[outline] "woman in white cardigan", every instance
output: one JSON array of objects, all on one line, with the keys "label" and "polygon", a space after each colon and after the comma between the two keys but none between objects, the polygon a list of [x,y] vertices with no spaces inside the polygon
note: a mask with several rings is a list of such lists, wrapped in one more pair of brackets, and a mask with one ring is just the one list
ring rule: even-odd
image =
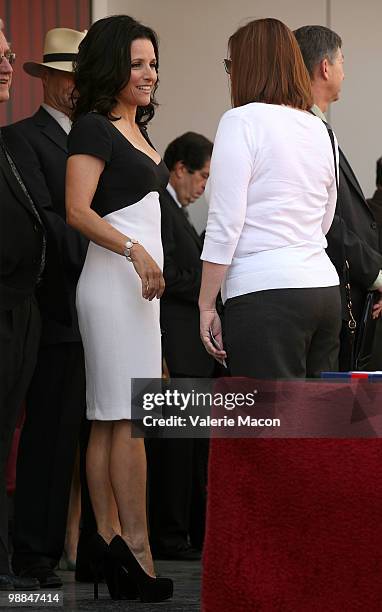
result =
[{"label": "woman in white cardigan", "polygon": [[[325,124],[309,112],[312,102],[309,78],[293,33],[277,19],[265,19],[251,22],[237,31],[229,40],[230,59],[224,61],[231,80],[232,109],[223,115],[216,136],[207,191],[209,214],[203,253],[203,277],[200,295],[201,336],[207,351],[219,360],[228,359],[231,375],[264,378],[316,377],[322,370],[336,370],[341,320],[338,274],[326,253],[326,236],[333,219],[337,197],[333,149]],[[224,305],[224,335],[215,306],[216,296],[221,288]]]}]

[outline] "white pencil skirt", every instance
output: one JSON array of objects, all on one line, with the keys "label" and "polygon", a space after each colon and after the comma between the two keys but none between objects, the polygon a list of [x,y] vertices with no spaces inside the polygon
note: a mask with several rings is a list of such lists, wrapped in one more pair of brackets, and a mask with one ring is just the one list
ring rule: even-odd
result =
[{"label": "white pencil skirt", "polygon": [[[77,287],[77,309],[80,329],[85,353],[87,408],[87,418],[91,420],[118,420],[131,418],[131,378],[161,378],[161,341],[159,301],[155,298],[150,302],[142,298],[141,281],[132,264],[124,257],[90,242],[84,266]],[[140,201],[110,214],[103,218],[126,235],[137,239],[154,259],[161,269],[163,268],[163,253],[161,239],[159,193],[151,192]]]}]

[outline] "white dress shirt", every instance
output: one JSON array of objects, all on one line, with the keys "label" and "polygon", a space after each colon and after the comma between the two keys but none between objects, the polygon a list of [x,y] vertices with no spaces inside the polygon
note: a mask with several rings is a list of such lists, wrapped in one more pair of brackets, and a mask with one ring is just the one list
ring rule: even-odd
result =
[{"label": "white dress shirt", "polygon": [[47,104],[43,102],[41,105],[59,124],[68,135],[71,129],[72,123],[68,116]]},{"label": "white dress shirt", "polygon": [[173,186],[169,183],[168,182],[167,188],[166,188],[180,209],[181,207],[182,209],[182,204],[180,203],[178,199],[177,194]]},{"label": "white dress shirt", "polygon": [[333,153],[327,129],[320,119],[307,112],[285,106],[259,103],[252,103],[226,112],[220,121],[212,154],[210,176],[206,190],[209,212],[202,259],[210,262],[230,265],[222,288],[223,300],[250,292],[280,288],[325,287],[339,285],[338,275],[325,250],[327,244],[325,236],[332,223],[337,198]]}]

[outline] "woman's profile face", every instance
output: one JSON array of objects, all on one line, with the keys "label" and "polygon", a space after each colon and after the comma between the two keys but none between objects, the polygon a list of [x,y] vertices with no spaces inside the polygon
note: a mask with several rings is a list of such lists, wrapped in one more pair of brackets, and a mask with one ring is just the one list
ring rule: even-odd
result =
[{"label": "woman's profile face", "polygon": [[153,45],[151,41],[147,39],[137,39],[132,42],[130,51],[131,55],[131,72],[129,81],[117,96],[118,101],[131,106],[146,106],[150,103],[152,91],[157,80],[157,62]]}]

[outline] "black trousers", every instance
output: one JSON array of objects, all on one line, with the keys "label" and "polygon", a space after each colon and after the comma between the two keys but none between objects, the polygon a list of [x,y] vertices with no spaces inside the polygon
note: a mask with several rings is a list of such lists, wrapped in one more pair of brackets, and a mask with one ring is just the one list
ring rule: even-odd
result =
[{"label": "black trousers", "polygon": [[16,572],[34,565],[49,565],[54,567],[60,558],[63,550],[66,528],[68,506],[72,476],[81,423],[85,413],[85,371],[82,344],[78,342],[49,345],[40,347],[36,368],[26,400],[26,419],[21,436],[17,464],[17,477],[15,499],[15,511],[12,564]]},{"label": "black trousers", "polygon": [[341,301],[338,287],[321,288],[279,289],[255,292],[229,299],[225,302],[224,317],[224,343],[231,375],[261,378],[292,378],[319,377],[322,371],[335,371],[338,366],[339,337],[341,326]]},{"label": "black trousers", "polygon": [[9,572],[8,551],[8,521],[5,470],[7,460],[18,415],[35,367],[36,359],[41,328],[40,316],[37,304],[33,296],[10,311],[0,310],[0,574]]},{"label": "black trousers", "polygon": [[169,550],[187,545],[189,540],[194,547],[201,549],[203,545],[205,526],[208,452],[209,439],[198,439],[185,438],[181,439],[146,439],[146,447],[148,466],[149,512],[150,541],[153,552]]},{"label": "black trousers", "polygon": [[[153,552],[162,551],[184,547],[190,542],[196,548],[201,549],[203,545],[205,528],[207,488],[207,473],[209,446],[209,439],[180,438],[146,439],[146,448],[148,468],[148,496],[149,502],[148,509],[150,536],[150,541]],[[189,378],[189,376],[171,373],[171,378]]]}]

